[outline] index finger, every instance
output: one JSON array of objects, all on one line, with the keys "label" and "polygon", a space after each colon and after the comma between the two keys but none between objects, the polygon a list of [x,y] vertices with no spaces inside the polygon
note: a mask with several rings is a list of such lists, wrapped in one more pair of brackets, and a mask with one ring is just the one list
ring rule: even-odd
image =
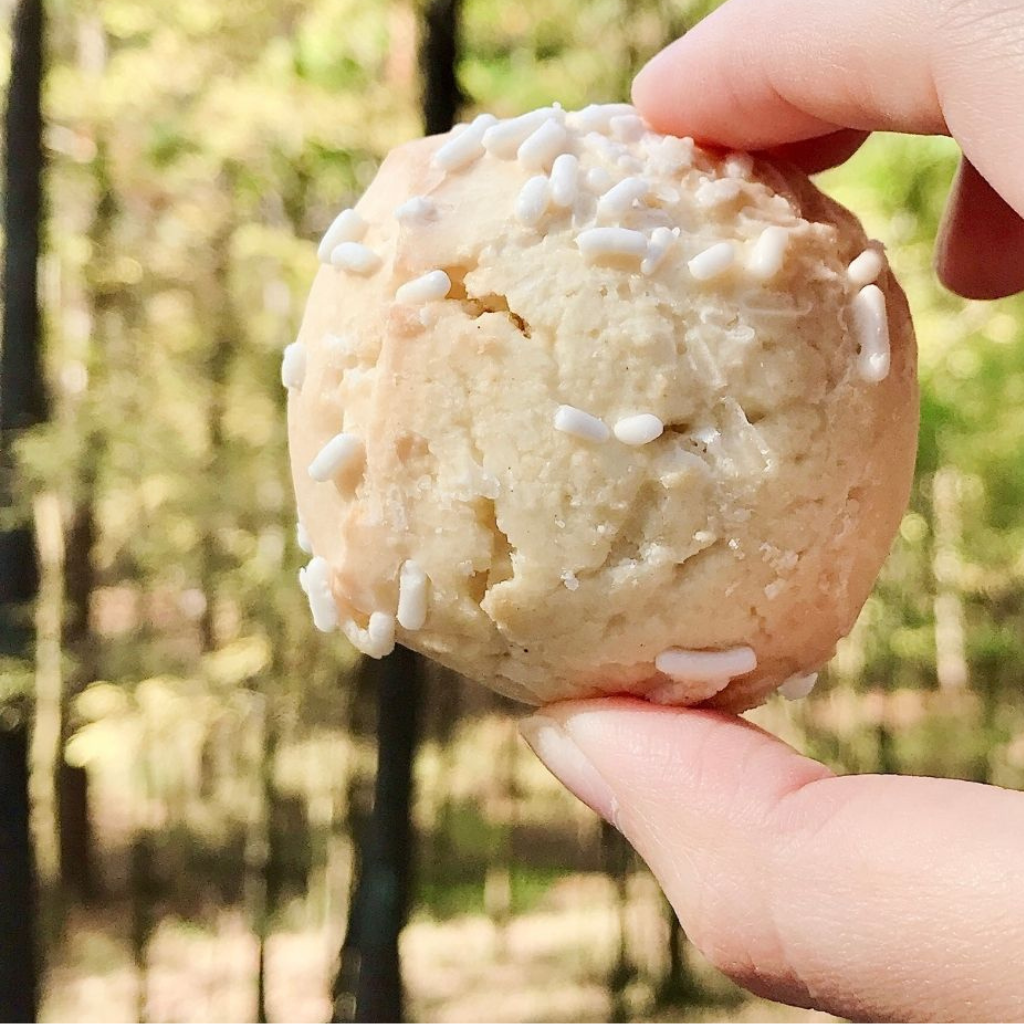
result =
[{"label": "index finger", "polygon": [[730,0],[651,61],[634,82],[634,100],[644,117],[657,129],[728,147],[761,150],[826,136],[843,129],[884,130],[918,134],[952,134],[978,171],[1018,213],[1024,212],[1024,179],[1016,172],[1024,153],[1024,117],[1017,99],[1024,84],[1024,4],[1002,0],[950,3],[939,0],[863,0],[850,4],[825,3],[820,0]]},{"label": "index finger", "polygon": [[634,100],[643,114],[656,128],[735,148],[760,150],[822,136],[844,128],[938,134],[946,129],[932,74],[931,33],[911,29],[934,16],[920,0],[903,0],[895,4],[871,0],[851,5],[826,4],[816,0],[730,0],[652,60],[634,82]]}]

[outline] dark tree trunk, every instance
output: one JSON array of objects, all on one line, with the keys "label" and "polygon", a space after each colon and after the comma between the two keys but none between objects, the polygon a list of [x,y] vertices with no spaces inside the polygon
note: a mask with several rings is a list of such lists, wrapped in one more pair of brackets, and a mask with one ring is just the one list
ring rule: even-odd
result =
[{"label": "dark tree trunk", "polygon": [[[47,413],[41,368],[38,269],[41,236],[43,167],[41,90],[44,64],[43,49],[44,18],[42,0],[20,0],[12,21],[13,52],[4,127],[5,175],[4,200],[5,251],[2,288],[4,316],[0,357],[0,511],[15,504],[13,444],[18,432],[39,423]],[[35,884],[29,824],[28,781],[28,732],[25,716],[9,704],[0,716],[0,755],[0,1021],[32,1021],[36,1016],[37,972],[34,926]],[[34,598],[38,587],[38,572],[32,533],[27,526],[0,533],[0,656],[30,659],[32,651],[31,618],[25,605]]]},{"label": "dark tree trunk", "polygon": [[423,79],[422,108],[425,132],[429,135],[447,132],[454,124],[464,98],[457,76],[460,47],[460,28],[461,0],[431,0],[426,9],[423,42],[421,50],[421,68]]},{"label": "dark tree trunk", "polygon": [[[408,909],[412,860],[412,831],[411,820],[412,774],[425,673],[418,655],[399,647],[381,665],[378,693],[378,760],[373,812],[359,858],[358,874],[334,989],[334,1021],[399,1022],[405,1019],[398,942]],[[421,65],[423,77],[422,111],[425,130],[429,135],[447,131],[453,125],[463,98],[457,78],[460,0],[429,0],[425,13]]]},{"label": "dark tree trunk", "polygon": [[58,825],[60,875],[62,888],[85,902],[98,896],[93,863],[94,838],[90,810],[88,773],[84,767],[71,765],[62,759],[58,769]]},{"label": "dark tree trunk", "polygon": [[334,1021],[395,1022],[405,1020],[398,943],[408,908],[412,855],[411,797],[413,767],[424,675],[417,655],[398,647],[380,667],[378,690],[378,759],[373,811],[362,846],[359,868],[334,994]]},{"label": "dark tree trunk", "polygon": [[39,342],[41,316],[38,301],[38,263],[41,235],[43,166],[41,92],[43,69],[43,0],[20,0],[12,24],[13,51],[5,121],[5,187],[4,210],[6,234],[3,299],[5,309],[2,353],[0,357],[0,424],[5,432],[32,426],[45,418],[46,408]]},{"label": "dark tree trunk", "polygon": [[9,725],[0,722],[0,952],[0,1021],[11,1022],[35,1021],[37,989],[34,922],[33,865],[29,833],[28,773],[27,767],[28,731],[24,719],[19,718]]}]

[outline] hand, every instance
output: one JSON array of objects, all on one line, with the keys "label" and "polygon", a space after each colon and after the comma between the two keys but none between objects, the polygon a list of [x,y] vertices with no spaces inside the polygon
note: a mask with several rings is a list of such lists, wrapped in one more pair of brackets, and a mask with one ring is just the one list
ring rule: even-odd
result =
[{"label": "hand", "polygon": [[[659,708],[634,701],[609,699],[556,705],[523,722],[523,733],[552,772],[593,809],[620,828],[652,868],[695,945],[722,971],[757,994],[862,1020],[1024,1020],[1024,795],[958,781],[874,776],[838,777],[747,722],[720,713]],[[937,269],[946,286],[970,298],[993,298],[1024,290],[1024,0],[731,0],[647,65],[634,84],[634,102],[654,127],[712,145],[776,152],[814,172],[844,161],[873,130],[950,134],[965,153],[938,241]]]},{"label": "hand", "polygon": [[949,288],[969,298],[997,298],[1024,289],[1024,35],[1024,0],[854,0],[846,4],[821,0],[731,0],[652,60],[634,83],[634,101],[648,121],[661,130],[728,147],[778,151],[813,172],[845,160],[872,130],[950,135],[959,143],[965,156],[953,188],[937,250],[938,275]]},{"label": "hand", "polygon": [[716,967],[755,994],[860,1020],[1024,1020],[1024,795],[973,783],[925,778],[870,776],[839,777],[744,720],[717,712],[663,708],[623,698],[553,705],[521,723],[525,737],[550,770],[583,801],[624,833],[656,875],[691,940]]}]

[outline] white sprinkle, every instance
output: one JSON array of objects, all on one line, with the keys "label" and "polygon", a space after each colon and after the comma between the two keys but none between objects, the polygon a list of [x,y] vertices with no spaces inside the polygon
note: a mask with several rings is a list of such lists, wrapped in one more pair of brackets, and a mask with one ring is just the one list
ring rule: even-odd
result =
[{"label": "white sprinkle", "polygon": [[847,272],[848,279],[855,285],[862,286],[872,284],[876,281],[884,266],[884,260],[881,252],[872,248],[864,251],[850,263]]},{"label": "white sprinkle", "polygon": [[580,583],[574,572],[567,570],[561,573],[560,577],[566,589],[573,592],[579,589]]},{"label": "white sprinkle", "polygon": [[786,229],[779,226],[770,226],[764,230],[754,244],[747,262],[747,268],[751,275],[760,280],[769,280],[781,270],[789,243],[790,235]]},{"label": "white sprinkle", "polygon": [[748,179],[752,174],[754,167],[754,159],[750,154],[743,152],[735,152],[728,155],[724,162],[724,170],[726,175],[731,178],[742,179]]},{"label": "white sprinkle", "polygon": [[370,275],[380,268],[382,262],[379,256],[370,248],[360,243],[354,242],[343,242],[334,248],[330,257],[331,264],[336,267],[354,273],[362,275]]},{"label": "white sprinkle", "polygon": [[731,679],[751,672],[758,666],[755,652],[747,645],[726,650],[714,651],[699,651],[671,648],[658,655],[655,661],[656,670],[675,679],[696,682],[708,682]]},{"label": "white sprinkle", "polygon": [[427,594],[428,578],[425,572],[415,561],[407,560],[402,565],[399,578],[399,594],[397,610],[397,621],[405,629],[414,631],[422,628],[425,622],[427,613]]},{"label": "white sprinkle", "polygon": [[397,289],[396,300],[401,303],[427,303],[445,298],[451,290],[451,281],[447,273],[442,270],[434,270],[404,284]]},{"label": "white sprinkle", "polygon": [[644,445],[660,437],[665,429],[661,419],[652,414],[644,413],[623,418],[617,421],[613,429],[617,439],[623,443],[632,446],[639,446]]},{"label": "white sprinkle", "polygon": [[585,175],[585,179],[587,187],[594,192],[602,195],[612,187],[613,180],[609,172],[604,167],[596,166],[589,169]]},{"label": "white sprinkle", "polygon": [[436,219],[437,215],[437,207],[433,201],[423,196],[414,196],[396,208],[393,214],[401,223],[424,222]]},{"label": "white sprinkle", "polygon": [[419,310],[417,317],[420,324],[425,328],[432,328],[438,321],[439,317],[437,307],[425,307]]},{"label": "white sprinkle", "polygon": [[645,124],[641,117],[634,113],[629,113],[610,118],[608,125],[613,136],[623,142],[636,142],[643,136],[647,129]]},{"label": "white sprinkle", "polygon": [[307,597],[308,599],[309,586],[307,576],[307,568],[304,566],[299,569],[298,576],[298,580],[300,588]]},{"label": "white sprinkle", "polygon": [[551,200],[557,207],[564,208],[572,206],[576,200],[578,188],[577,182],[579,167],[579,161],[575,155],[568,153],[563,153],[556,158],[553,165],[551,175]]},{"label": "white sprinkle", "polygon": [[719,276],[727,271],[735,263],[736,251],[734,244],[729,241],[723,241],[715,244],[691,259],[688,263],[688,267],[693,277],[700,281],[707,281]]},{"label": "white sprinkle", "polygon": [[592,262],[605,258],[626,257],[641,259],[647,254],[648,244],[646,236],[638,231],[617,227],[603,227],[585,230],[577,236],[576,242],[585,260]]},{"label": "white sprinkle", "polygon": [[610,433],[606,424],[599,418],[569,405],[560,405],[556,411],[554,419],[554,429],[564,432],[580,439],[598,443],[604,443],[609,439]]},{"label": "white sprinkle", "polygon": [[649,184],[641,178],[633,177],[626,177],[611,188],[602,196],[598,203],[597,210],[597,217],[599,221],[619,220],[633,207],[634,203],[645,197],[649,191]]},{"label": "white sprinkle", "polygon": [[323,557],[314,557],[305,569],[305,587],[316,629],[322,632],[330,632],[338,628],[338,611],[331,587],[331,573],[329,565]]},{"label": "white sprinkle", "polygon": [[496,119],[491,115],[484,114],[479,116],[464,130],[452,137],[435,152],[432,162],[438,168],[450,172],[464,168],[484,154],[483,137],[487,130],[496,123]]},{"label": "white sprinkle", "polygon": [[518,160],[527,170],[548,170],[556,157],[564,151],[568,138],[566,130],[556,118],[549,118],[528,137],[520,146],[517,153]]},{"label": "white sprinkle", "polygon": [[786,700],[795,701],[805,698],[813,690],[818,678],[818,673],[809,673],[807,674],[797,674],[789,678],[778,687],[778,691]]},{"label": "white sprinkle", "polygon": [[591,104],[572,115],[577,128],[582,132],[607,131],[613,118],[635,115],[635,109],[631,104],[621,103],[612,103],[610,104]]},{"label": "white sprinkle", "polygon": [[296,532],[296,536],[298,547],[305,553],[312,554],[312,547],[310,538],[307,530],[301,519],[297,521]]},{"label": "white sprinkle", "polygon": [[379,659],[391,653],[395,645],[395,616],[381,612],[374,612],[369,617],[367,629],[363,629],[350,619],[342,624],[342,629],[346,637],[353,646],[362,653],[372,658]]},{"label": "white sprinkle", "polygon": [[365,453],[363,442],[351,433],[340,433],[327,442],[309,466],[308,473],[313,480],[319,482],[327,482],[344,470],[349,468],[362,459]]},{"label": "white sprinkle", "polygon": [[861,289],[852,301],[852,313],[854,333],[859,346],[858,371],[863,380],[873,383],[878,383],[887,377],[890,367],[890,340],[885,295],[876,285],[872,284]]},{"label": "white sprinkle", "polygon": [[321,263],[330,263],[332,254],[337,246],[345,242],[360,242],[366,233],[368,226],[361,216],[353,209],[346,209],[337,216],[325,233],[318,247],[318,257]]},{"label": "white sprinkle", "polygon": [[281,370],[281,378],[283,386],[289,389],[301,389],[304,381],[307,363],[307,356],[305,347],[301,342],[295,341],[284,348]]},{"label": "white sprinkle", "polygon": [[538,175],[529,179],[522,188],[517,198],[515,206],[515,213],[518,220],[525,225],[534,226],[539,223],[547,211],[550,200],[550,190],[548,178],[544,175]]},{"label": "white sprinkle", "polygon": [[671,229],[661,225],[652,232],[646,255],[641,264],[641,271],[645,276],[655,273],[680,235],[680,228]]},{"label": "white sprinkle", "polygon": [[559,116],[555,108],[549,107],[532,111],[511,119],[499,122],[489,127],[483,136],[482,142],[487,152],[496,157],[507,160],[515,158],[522,143],[543,123]]}]

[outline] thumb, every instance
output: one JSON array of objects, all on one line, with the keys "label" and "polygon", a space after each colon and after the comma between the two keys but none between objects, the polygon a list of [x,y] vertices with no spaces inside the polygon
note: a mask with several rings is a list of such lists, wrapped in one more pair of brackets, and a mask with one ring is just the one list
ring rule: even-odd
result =
[{"label": "thumb", "polygon": [[1005,965],[1024,956],[1024,887],[1017,865],[1024,834],[1024,796],[994,788],[947,780],[869,776],[840,778],[744,720],[712,711],[660,708],[623,698],[552,705],[521,724],[524,736],[547,767],[580,798],[624,833],[656,875],[692,941],[715,966],[756,994],[857,1019],[1016,1019],[1024,1010],[1024,982],[1006,977]]}]

